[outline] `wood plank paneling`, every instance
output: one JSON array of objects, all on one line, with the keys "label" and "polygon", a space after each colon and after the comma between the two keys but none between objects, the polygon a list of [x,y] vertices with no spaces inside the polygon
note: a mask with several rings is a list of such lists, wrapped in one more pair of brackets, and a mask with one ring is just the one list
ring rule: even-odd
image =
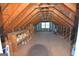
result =
[{"label": "wood plank paneling", "polygon": [[[10,27],[7,29],[12,29],[16,26],[18,25],[16,24],[19,24],[20,23],[19,27],[21,24],[22,23],[25,22],[26,19],[27,21],[26,16],[28,19],[28,15],[29,17],[30,15],[34,10],[34,8],[32,8],[28,10],[29,11],[25,10],[28,12],[24,13],[23,17],[21,16],[22,17],[18,20],[20,21],[16,21],[17,23],[15,23],[16,25],[13,24],[14,25]],[[35,6],[34,5],[34,7],[35,7]],[[35,10],[35,12],[36,12],[36,11]]]},{"label": "wood plank paneling", "polygon": [[[10,24],[14,24],[12,23],[16,22],[17,19],[14,18],[16,18],[21,14],[19,13],[24,13],[22,11],[30,4],[21,4],[16,10],[14,13],[9,19],[9,20],[13,19],[12,20],[8,25],[4,24],[6,25],[5,28],[7,27],[7,28],[12,25]],[[14,22],[14,20],[15,20],[15,21]]]},{"label": "wood plank paneling", "polygon": [[73,26],[74,25],[72,21],[71,23],[71,20],[68,19],[62,14],[58,11],[54,9],[49,9],[51,10],[64,19],[64,21],[68,22],[69,24]]},{"label": "wood plank paneling", "polygon": [[63,7],[64,6],[67,7],[69,9],[73,12],[76,12],[76,5],[78,4],[74,3],[64,3]]},{"label": "wood plank paneling", "polygon": [[[3,22],[5,26],[4,27],[6,31],[7,31],[17,28],[21,28],[23,26],[27,26],[25,25],[31,23],[29,22],[34,23],[38,23],[40,18],[42,17],[39,18],[39,16],[37,16],[32,20],[30,20],[33,16],[34,15],[39,11],[41,10],[38,8],[43,7],[41,8],[46,7],[48,7],[48,11],[50,11],[51,12],[53,17],[54,17],[55,20],[52,19],[53,21],[59,24],[60,22],[62,26],[63,25],[68,26],[70,27],[74,25],[74,23],[73,25],[74,20],[65,14],[62,13],[62,11],[61,13],[59,9],[61,8],[60,6],[61,5],[62,7],[63,8],[67,8],[65,9],[69,11],[74,14],[75,14],[75,11],[74,11],[76,7],[75,6],[77,5],[73,4],[74,5],[70,4],[68,5],[72,5],[70,6],[67,5],[69,4],[58,4],[54,5],[48,4],[41,4],[41,6],[39,2],[39,4],[37,3],[38,4],[34,3],[36,4],[30,3],[25,3],[27,4],[23,3],[17,3],[19,4],[15,3],[10,3],[12,4],[8,3],[10,4],[2,4],[2,8],[3,12],[1,13],[3,13],[3,17],[4,21]],[[48,18],[47,13],[44,13],[45,18]],[[36,22],[34,20],[35,18]],[[59,8],[57,7],[59,6]]]},{"label": "wood plank paneling", "polygon": [[20,5],[21,4],[12,3],[14,4],[9,4],[5,9],[3,12],[3,15],[5,26],[11,22],[12,20],[11,18],[11,20],[8,18],[12,17],[13,18],[12,14],[13,16],[13,14]]}]

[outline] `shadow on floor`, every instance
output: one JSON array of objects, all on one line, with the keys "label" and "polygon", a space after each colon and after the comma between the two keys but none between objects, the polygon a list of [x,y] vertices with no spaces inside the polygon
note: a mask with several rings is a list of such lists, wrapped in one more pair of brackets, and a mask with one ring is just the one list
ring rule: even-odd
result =
[{"label": "shadow on floor", "polygon": [[28,56],[48,56],[48,52],[47,48],[43,45],[39,44],[35,44],[37,45],[32,46],[29,51],[28,54]]}]

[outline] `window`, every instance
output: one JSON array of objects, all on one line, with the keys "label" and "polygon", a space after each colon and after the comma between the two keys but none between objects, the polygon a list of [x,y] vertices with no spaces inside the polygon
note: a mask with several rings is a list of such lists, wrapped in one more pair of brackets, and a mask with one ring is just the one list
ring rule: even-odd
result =
[{"label": "window", "polygon": [[50,23],[48,22],[46,22],[46,28],[50,28]]},{"label": "window", "polygon": [[48,22],[43,22],[41,23],[42,25],[41,24],[42,28],[48,28],[46,29],[50,28],[50,23]]},{"label": "window", "polygon": [[42,22],[42,28],[45,28],[45,22]]}]

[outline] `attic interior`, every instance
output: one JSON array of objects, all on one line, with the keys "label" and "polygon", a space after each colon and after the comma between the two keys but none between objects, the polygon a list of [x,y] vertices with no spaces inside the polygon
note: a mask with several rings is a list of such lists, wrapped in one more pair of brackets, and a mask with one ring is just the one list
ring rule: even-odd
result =
[{"label": "attic interior", "polygon": [[[1,44],[0,48],[1,50],[0,55],[6,56],[4,55],[11,56],[70,56],[74,54],[74,51],[73,53],[72,48],[75,48],[76,39],[77,39],[78,22],[79,10],[78,12],[79,6],[77,3],[0,3],[0,44]],[[6,50],[7,48],[7,52]]]}]

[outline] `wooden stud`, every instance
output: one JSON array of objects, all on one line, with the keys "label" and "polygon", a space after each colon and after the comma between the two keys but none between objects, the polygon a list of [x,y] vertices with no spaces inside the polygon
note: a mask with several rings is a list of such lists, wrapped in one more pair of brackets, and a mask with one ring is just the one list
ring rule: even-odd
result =
[{"label": "wooden stud", "polygon": [[11,52],[12,56],[13,54],[13,53],[17,51],[18,46],[17,45],[17,38],[15,34],[8,34],[8,39]]}]

